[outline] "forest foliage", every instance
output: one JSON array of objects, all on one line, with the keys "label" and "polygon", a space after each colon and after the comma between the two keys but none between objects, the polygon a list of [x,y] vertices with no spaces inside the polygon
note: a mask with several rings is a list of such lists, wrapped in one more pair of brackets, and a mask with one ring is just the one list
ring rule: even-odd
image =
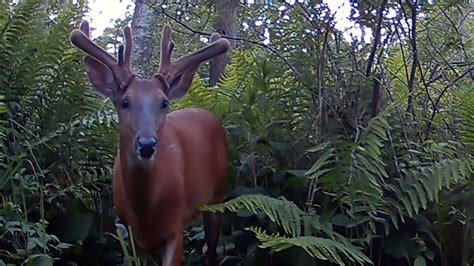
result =
[{"label": "forest foliage", "polygon": [[[175,110],[188,107],[200,107],[211,111],[221,119],[227,132],[231,158],[227,202],[202,207],[203,211],[224,213],[222,234],[218,249],[221,265],[469,265],[474,264],[474,81],[473,6],[461,0],[419,1],[382,1],[352,1],[350,18],[363,36],[352,36],[338,28],[334,11],[321,1],[256,1],[252,4],[241,1],[236,19],[241,26],[236,47],[230,53],[231,61],[218,85],[208,86],[209,66],[202,65],[187,96],[171,106]],[[87,1],[50,1],[46,9],[42,0],[0,1],[0,265],[73,265],[99,265],[134,264],[136,256],[127,227],[118,221],[112,202],[111,182],[113,161],[117,150],[116,116],[110,102],[93,90],[84,71],[83,54],[71,45],[68,37],[71,30],[77,27],[87,11]],[[200,38],[213,31],[215,1],[172,1],[163,6],[159,0],[153,7],[160,21],[154,27],[158,35],[165,22],[173,26],[177,46],[176,57],[203,45]],[[203,265],[204,230],[200,220],[186,229],[186,265]],[[120,41],[120,29],[132,19],[127,17],[118,19],[96,39],[102,46],[115,47]],[[159,46],[147,69],[158,67]]]}]

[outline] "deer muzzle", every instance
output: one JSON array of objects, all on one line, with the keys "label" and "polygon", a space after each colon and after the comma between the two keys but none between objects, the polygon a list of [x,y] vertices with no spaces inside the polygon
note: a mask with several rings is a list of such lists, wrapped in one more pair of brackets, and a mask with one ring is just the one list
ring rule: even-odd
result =
[{"label": "deer muzzle", "polygon": [[137,137],[136,142],[136,152],[139,158],[147,160],[151,158],[152,158],[156,151],[157,145],[157,141],[156,137]]}]

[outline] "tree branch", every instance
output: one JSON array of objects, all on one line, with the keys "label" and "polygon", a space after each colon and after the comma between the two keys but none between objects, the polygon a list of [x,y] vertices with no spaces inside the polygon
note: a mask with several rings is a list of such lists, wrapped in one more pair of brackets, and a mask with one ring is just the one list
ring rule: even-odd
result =
[{"label": "tree branch", "polygon": [[413,98],[414,86],[416,75],[416,70],[418,63],[417,41],[416,39],[417,35],[416,31],[417,21],[417,0],[413,3],[409,0],[406,1],[411,11],[411,38],[410,38],[412,49],[412,65],[410,75],[408,82],[408,91],[409,89],[408,102],[407,111],[413,115],[415,115],[414,108]]},{"label": "tree branch", "polygon": [[434,106],[433,112],[430,120],[433,121],[434,118],[439,108],[438,107],[441,100],[445,93],[460,80],[473,71],[474,71],[474,67],[472,67],[470,68],[462,74],[458,76],[445,87],[441,92],[436,99]]},{"label": "tree branch", "polygon": [[[383,17],[383,13],[387,4],[388,0],[382,0],[378,11],[377,20],[377,24],[376,29],[374,33],[374,42],[368,59],[366,71],[366,77],[369,78],[372,74],[372,67],[375,57],[377,51],[377,47],[380,41],[381,37],[381,33]],[[381,87],[380,79],[376,77],[373,77],[373,90],[371,104],[371,117],[377,116],[380,103],[381,93],[382,92]]]},{"label": "tree branch", "polygon": [[382,26],[383,17],[383,13],[387,4],[388,0],[382,0],[378,11],[377,20],[377,24],[376,29],[374,33],[374,41],[368,60],[366,71],[366,77],[369,77],[372,73],[372,67],[375,56],[376,55],[377,47],[380,41],[381,30]]},{"label": "tree branch", "polygon": [[[296,68],[292,65],[275,49],[271,47],[270,46],[260,42],[239,37],[234,37],[226,35],[221,35],[222,38],[224,38],[237,41],[241,41],[249,43],[260,46],[270,51],[278,57],[282,62],[286,64],[299,79],[302,83],[303,81],[302,76]],[[192,33],[201,35],[205,36],[209,36],[212,34],[210,33],[205,32],[197,30],[196,30],[187,25],[181,21],[168,14],[165,10],[161,4],[161,10],[156,10],[159,9],[154,6],[150,5],[150,7],[165,15],[167,17],[174,21]]]}]

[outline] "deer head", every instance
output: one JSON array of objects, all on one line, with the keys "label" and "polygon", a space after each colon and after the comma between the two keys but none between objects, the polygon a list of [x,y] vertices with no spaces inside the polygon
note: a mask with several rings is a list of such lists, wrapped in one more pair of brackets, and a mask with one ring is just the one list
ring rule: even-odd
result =
[{"label": "deer head", "polygon": [[132,152],[127,156],[132,156],[140,161],[152,159],[159,143],[160,131],[165,123],[170,101],[179,99],[185,95],[189,89],[199,65],[203,62],[226,52],[230,46],[229,42],[215,33],[209,38],[212,42],[203,48],[172,62],[172,52],[175,44],[171,39],[171,28],[168,24],[163,28],[161,44],[161,60],[158,72],[150,79],[141,79],[135,76],[130,67],[132,52],[132,33],[130,27],[125,27],[124,31],[125,47],[121,45],[118,51],[118,60],[103,49],[91,41],[89,37],[89,25],[87,21],[83,21],[79,29],[72,30],[70,37],[72,43],[86,53],[85,60],[85,69],[92,84],[95,89],[112,100],[119,117],[119,129],[121,150],[126,149]]}]

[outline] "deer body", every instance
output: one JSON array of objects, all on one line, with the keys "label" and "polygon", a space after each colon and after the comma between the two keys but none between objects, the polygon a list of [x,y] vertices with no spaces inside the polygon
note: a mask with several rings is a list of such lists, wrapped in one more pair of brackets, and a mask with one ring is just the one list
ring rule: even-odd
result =
[{"label": "deer body", "polygon": [[[199,214],[198,207],[203,204],[215,203],[222,201],[225,195],[225,183],[227,175],[228,154],[224,131],[219,122],[211,113],[201,109],[190,108],[177,111],[168,115],[160,137],[160,142],[155,160],[151,165],[145,166],[139,164],[133,168],[127,158],[128,152],[125,143],[116,159],[113,188],[115,206],[120,217],[135,229],[133,233],[140,248],[147,251],[158,250],[169,235],[181,235],[183,226],[192,222]],[[185,132],[196,132],[191,135]]]},{"label": "deer body", "polygon": [[[202,109],[189,108],[169,113],[169,102],[183,97],[188,91],[196,71],[201,63],[226,52],[231,44],[216,34],[211,35],[210,44],[200,50],[175,61],[170,60],[174,44],[171,40],[171,27],[164,26],[162,37],[160,70],[150,79],[138,79],[130,69],[132,46],[132,33],[128,26],[124,31],[125,46],[119,46],[118,60],[89,40],[89,24],[84,21],[79,30],[73,30],[70,37],[73,44],[88,54],[85,58],[85,68],[90,81],[97,91],[111,99],[118,113],[119,151],[115,161],[113,185],[114,203],[119,217],[131,226],[135,241],[141,255],[151,255],[157,251],[162,251],[162,266],[180,265],[183,253],[183,229],[196,219],[200,213],[198,209],[201,205],[222,202],[225,196],[225,184],[228,168],[228,151],[225,132],[218,119],[211,113]],[[206,258],[208,265],[217,265],[217,256],[216,249],[219,237],[220,218],[218,214],[202,213],[207,247]]]}]

